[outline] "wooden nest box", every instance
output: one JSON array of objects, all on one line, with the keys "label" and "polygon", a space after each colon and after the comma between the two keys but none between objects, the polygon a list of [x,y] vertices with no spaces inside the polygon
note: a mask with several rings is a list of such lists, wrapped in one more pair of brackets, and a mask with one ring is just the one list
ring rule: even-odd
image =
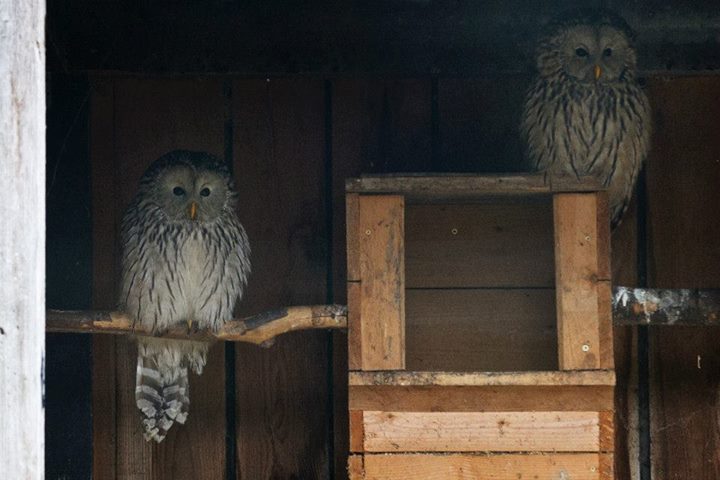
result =
[{"label": "wooden nest box", "polygon": [[614,385],[609,244],[609,219],[606,195],[599,186],[557,176],[368,176],[347,181],[347,224],[349,343],[350,475],[353,480],[476,479],[600,480],[613,478],[613,403]]}]

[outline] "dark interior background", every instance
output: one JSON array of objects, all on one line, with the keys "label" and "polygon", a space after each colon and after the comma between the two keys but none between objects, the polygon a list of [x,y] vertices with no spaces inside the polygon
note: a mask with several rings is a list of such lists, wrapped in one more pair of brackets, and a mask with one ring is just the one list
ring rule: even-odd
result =
[{"label": "dark interior background", "polygon": [[[48,0],[47,43],[48,68],[47,307],[67,309],[112,308],[116,273],[113,226],[145,165],[170,148],[204,148],[232,163],[242,191],[243,220],[255,241],[256,269],[242,313],[252,313],[281,305],[344,302],[344,179],[358,174],[406,171],[518,172],[522,166],[516,127],[524,91],[532,75],[532,42],[544,21],[571,6],[606,6],[618,10],[637,31],[642,80],[653,105],[655,122],[653,148],[635,205],[613,238],[613,267],[617,284],[675,288],[720,288],[720,135],[720,5],[715,1],[452,1],[446,0],[326,1],[208,1]],[[346,428],[346,335],[309,332],[282,337],[271,350],[235,344],[215,348],[211,369],[194,385],[196,416],[205,420],[157,447],[137,443],[136,417],[127,413],[129,390],[121,388],[132,367],[124,363],[132,349],[122,340],[63,334],[47,335],[46,470],[47,479],[134,478],[342,479],[345,474]],[[617,478],[716,480],[720,475],[720,331],[716,328],[616,328],[618,388]]]}]

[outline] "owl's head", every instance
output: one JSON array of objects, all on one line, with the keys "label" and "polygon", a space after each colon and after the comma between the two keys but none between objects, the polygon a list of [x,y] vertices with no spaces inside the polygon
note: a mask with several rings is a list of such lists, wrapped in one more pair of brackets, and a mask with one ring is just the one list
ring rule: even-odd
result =
[{"label": "owl's head", "polygon": [[634,34],[626,22],[618,15],[610,11],[603,10],[580,10],[569,13],[549,25],[547,33],[539,44],[537,54],[537,66],[541,76],[548,77],[562,76],[584,84],[609,84],[626,82],[634,78],[636,66],[636,55],[634,45]]},{"label": "owl's head", "polygon": [[223,212],[234,208],[235,193],[232,178],[226,165],[219,159],[205,152],[199,152],[176,150],[161,156],[147,169],[141,181],[139,194],[144,202],[148,202],[162,210],[169,220],[180,222],[208,223],[217,219]]}]

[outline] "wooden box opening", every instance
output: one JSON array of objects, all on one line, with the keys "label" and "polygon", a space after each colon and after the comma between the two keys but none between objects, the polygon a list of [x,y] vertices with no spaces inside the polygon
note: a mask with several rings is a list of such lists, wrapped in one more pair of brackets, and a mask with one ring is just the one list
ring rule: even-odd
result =
[{"label": "wooden box opening", "polygon": [[412,371],[533,371],[558,369],[552,196],[530,196],[482,200],[473,202],[420,203],[407,199],[405,209],[406,351],[406,369]]}]

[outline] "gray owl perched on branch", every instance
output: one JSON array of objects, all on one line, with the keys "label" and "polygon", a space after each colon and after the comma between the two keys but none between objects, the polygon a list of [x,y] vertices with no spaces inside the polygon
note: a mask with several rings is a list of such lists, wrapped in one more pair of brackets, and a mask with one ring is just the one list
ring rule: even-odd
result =
[{"label": "gray owl perched on branch", "polygon": [[538,74],[527,93],[521,124],[521,130],[526,146],[531,169],[580,176],[594,176],[607,187],[612,225],[616,227],[630,201],[638,174],[648,151],[651,131],[651,115],[648,100],[636,81],[636,52],[633,44],[634,34],[622,18],[608,10],[583,10],[552,24],[537,46],[536,57]]},{"label": "gray owl perched on branch", "polygon": [[[189,328],[194,321],[200,328],[216,330],[225,322],[232,319],[234,306],[242,295],[250,269],[250,248],[246,234],[235,213],[236,194],[230,173],[224,163],[205,152],[173,151],[157,159],[147,170],[141,180],[138,192],[123,217],[121,231],[123,255],[120,308],[142,325],[158,333],[175,324],[187,322]],[[174,422],[184,423],[188,415],[189,401],[188,367],[200,375],[205,364],[209,343],[144,337],[138,339],[138,352],[136,386],[136,403],[143,416],[142,423],[147,440],[162,441]]]}]

